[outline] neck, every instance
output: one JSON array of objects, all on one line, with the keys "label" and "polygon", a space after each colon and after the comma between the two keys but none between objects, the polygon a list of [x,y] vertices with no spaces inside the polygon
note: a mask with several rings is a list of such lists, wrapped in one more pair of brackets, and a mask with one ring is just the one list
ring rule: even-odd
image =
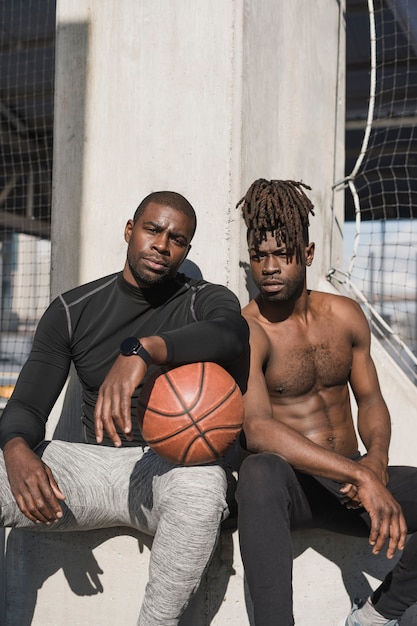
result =
[{"label": "neck", "polygon": [[288,300],[272,301],[264,297],[260,293],[256,296],[255,300],[258,306],[260,314],[271,323],[283,321],[292,317],[304,317],[307,315],[309,304],[309,297],[310,291],[307,290],[305,285],[303,285],[299,292],[289,299]]}]

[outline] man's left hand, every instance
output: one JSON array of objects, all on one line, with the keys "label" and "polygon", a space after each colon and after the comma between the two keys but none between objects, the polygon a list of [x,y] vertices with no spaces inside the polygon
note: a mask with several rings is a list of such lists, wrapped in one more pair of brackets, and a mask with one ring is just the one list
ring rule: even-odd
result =
[{"label": "man's left hand", "polygon": [[385,486],[388,484],[389,479],[387,469],[387,465],[384,461],[369,453],[367,455],[361,458],[358,462],[364,465],[373,471]]},{"label": "man's left hand", "polygon": [[[361,458],[358,462],[364,465],[373,471],[385,487],[388,483],[389,478],[388,476],[386,463],[368,454],[368,455]],[[344,499],[344,503],[347,508],[360,508],[362,505],[358,497],[357,487],[350,483],[346,483],[343,488]]]}]

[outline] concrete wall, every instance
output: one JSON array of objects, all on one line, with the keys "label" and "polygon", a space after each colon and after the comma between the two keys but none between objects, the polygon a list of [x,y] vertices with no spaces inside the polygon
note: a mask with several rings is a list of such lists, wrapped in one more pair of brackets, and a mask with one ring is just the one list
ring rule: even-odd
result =
[{"label": "concrete wall", "polygon": [[[317,244],[317,255],[310,274],[310,287],[316,286],[320,276],[325,275],[331,263],[341,262],[344,207],[342,193],[332,194],[332,184],[344,174],[344,123],[345,39],[344,2],[324,0],[309,2],[282,0],[278,2],[246,2],[244,9],[243,64],[241,152],[241,196],[256,178],[301,180],[312,187],[311,196],[317,214],[311,220],[310,236]],[[246,262],[246,244],[242,240],[242,259]],[[245,301],[245,293],[241,286],[240,297]]]},{"label": "concrete wall", "polygon": [[53,254],[53,292],[119,269],[124,260],[123,228],[141,199],[152,190],[172,189],[184,194],[196,208],[199,224],[191,256],[210,280],[237,285],[238,263],[231,263],[229,256],[236,255],[234,242],[239,238],[239,219],[231,212],[241,183],[238,178],[240,146],[235,143],[241,124],[241,64],[242,2],[126,0],[123,4],[112,0],[76,0],[71,3],[58,1],[56,97],[56,125],[54,175]]},{"label": "concrete wall", "polygon": [[[121,268],[124,261],[123,227],[141,199],[152,190],[172,189],[183,193],[196,208],[199,224],[191,255],[207,279],[229,285],[245,304],[250,294],[243,227],[234,206],[255,178],[293,178],[310,184],[317,213],[311,229],[318,251],[309,284],[315,287],[330,265],[340,266],[343,211],[342,195],[334,196],[331,185],[343,175],[344,97],[344,1],[332,0],[245,0],[105,0],[57,0],[57,49],[52,274],[52,294]],[[1,623],[17,626],[95,625],[135,624],[147,575],[149,540],[122,528],[98,532],[34,535],[13,530],[7,539],[6,606]],[[316,626],[343,620],[350,606],[349,596],[362,592],[378,568],[362,541],[315,533],[295,534],[295,610],[298,626]],[[236,534],[225,530],[207,577],[181,623],[185,626],[250,624]],[[73,424],[55,427],[61,401],[50,422],[49,434],[71,435]]]},{"label": "concrete wall", "polygon": [[123,227],[141,199],[152,190],[168,188],[183,193],[196,208],[199,223],[190,258],[199,265],[207,279],[227,284],[245,300],[247,292],[239,260],[246,261],[245,243],[238,245],[243,228],[235,205],[255,177],[302,179],[313,187],[313,199],[318,209],[311,231],[324,251],[315,269],[317,277],[329,267],[330,239],[334,238],[334,266],[341,253],[341,236],[334,224],[343,220],[342,195],[333,199],[332,183],[343,175],[344,119],[344,37],[343,2],[328,0],[306,3],[301,0],[249,0],[170,0],[125,0],[122,5],[114,0],[76,0],[57,3],[56,95],[54,165],[54,204],[52,228],[52,294],[120,268],[124,259]]}]

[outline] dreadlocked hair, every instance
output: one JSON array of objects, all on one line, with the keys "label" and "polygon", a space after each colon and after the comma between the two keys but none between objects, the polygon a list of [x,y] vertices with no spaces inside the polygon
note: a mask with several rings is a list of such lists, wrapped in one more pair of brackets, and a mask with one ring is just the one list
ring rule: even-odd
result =
[{"label": "dreadlocked hair", "polygon": [[248,240],[252,231],[258,241],[266,240],[267,232],[275,234],[278,245],[285,245],[288,257],[292,257],[295,251],[297,261],[301,259],[301,251],[308,241],[309,214],[314,215],[313,205],[303,189],[311,190],[311,187],[301,182],[289,180],[275,180],[257,179],[249,188],[246,195],[237,203],[236,208],[242,205],[242,213],[247,229]]}]

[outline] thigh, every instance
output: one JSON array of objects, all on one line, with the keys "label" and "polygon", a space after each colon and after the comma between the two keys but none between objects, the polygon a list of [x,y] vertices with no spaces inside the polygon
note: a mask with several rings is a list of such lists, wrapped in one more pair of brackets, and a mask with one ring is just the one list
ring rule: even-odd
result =
[{"label": "thigh", "polygon": [[401,506],[407,523],[409,532],[417,532],[417,468],[408,466],[390,466],[388,469],[389,481],[387,487],[397,501]]},{"label": "thigh", "polygon": [[243,462],[240,468],[236,495],[239,514],[258,516],[262,514],[272,518],[288,520],[293,530],[312,526],[313,522],[311,507],[299,479],[298,475],[286,461],[277,455],[269,453],[259,453],[248,456]]},{"label": "thigh", "polygon": [[128,506],[132,522],[135,526],[146,524],[150,532],[154,534],[162,516],[194,516],[197,510],[201,520],[206,515],[214,515],[217,520],[226,515],[227,509],[226,501],[227,483],[225,470],[218,464],[185,467],[174,465],[153,452],[149,449],[136,464],[129,480]]},{"label": "thigh", "polygon": [[[56,531],[77,530],[87,530],[122,525],[124,520],[128,519],[127,508],[127,499],[123,502],[120,497],[123,485],[114,483],[112,469],[116,464],[121,470],[120,474],[128,486],[130,472],[142,450],[133,448],[119,449],[60,441],[42,442],[36,452],[51,470],[66,500],[62,501],[63,517],[51,526],[31,523],[19,510],[11,493],[7,478],[0,490],[0,503],[2,518],[2,524],[7,526],[28,527],[38,530]],[[0,473],[6,474],[2,458]]]},{"label": "thigh", "polygon": [[[300,479],[309,500],[313,512],[314,526],[353,536],[367,536],[371,525],[368,513],[363,509],[347,509],[342,503],[338,490],[341,484],[325,479],[319,479],[309,476]],[[390,466],[388,470],[389,480],[387,487],[402,508],[410,533],[417,531],[417,468],[405,466]]]},{"label": "thigh", "polygon": [[308,500],[312,513],[312,526],[326,530],[352,536],[366,537],[369,533],[368,526],[368,518],[363,520],[363,509],[355,510],[346,508],[342,502],[339,491],[342,484],[331,480],[318,478],[297,472],[298,477]]}]

